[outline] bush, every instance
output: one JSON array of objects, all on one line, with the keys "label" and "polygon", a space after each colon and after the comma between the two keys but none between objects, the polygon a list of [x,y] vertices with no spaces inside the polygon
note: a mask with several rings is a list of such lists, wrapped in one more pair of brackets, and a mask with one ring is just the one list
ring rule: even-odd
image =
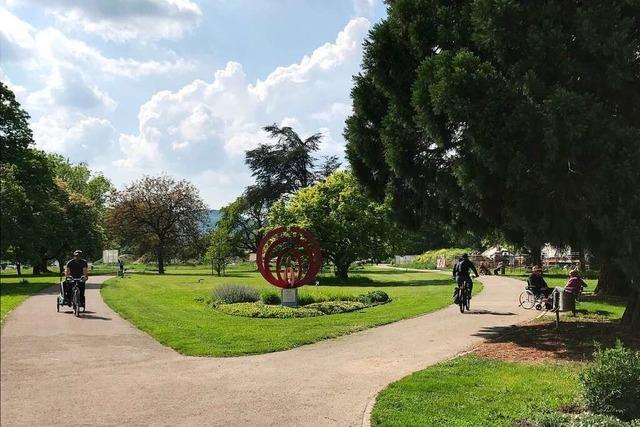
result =
[{"label": "bush", "polygon": [[250,287],[251,286],[227,284],[218,287],[213,290],[212,295],[214,304],[218,304],[222,303],[227,304],[250,302],[255,302],[260,299],[260,295],[257,289]]},{"label": "bush", "polygon": [[281,299],[280,295],[277,290],[269,289],[261,292],[260,297],[261,301],[265,304],[270,305],[278,305],[281,303]]},{"label": "bush", "polygon": [[421,264],[433,266],[434,269],[438,258],[442,256],[446,258],[447,262],[447,266],[450,266],[453,261],[454,261],[464,253],[471,253],[473,249],[467,248],[450,248],[446,249],[440,249],[428,251],[422,254],[417,256],[415,262]]},{"label": "bush", "polygon": [[349,312],[358,310],[367,307],[364,303],[360,302],[350,301],[326,301],[322,302],[310,304],[304,307],[306,309],[312,309],[317,310],[325,314],[335,314]]},{"label": "bush", "polygon": [[580,376],[583,392],[583,398],[588,409],[599,414],[612,415],[624,420],[632,420],[640,417],[640,352],[636,352],[623,348],[619,341],[615,348],[596,351],[594,363],[589,366]]},{"label": "bush", "polygon": [[234,304],[223,304],[216,307],[217,310],[226,314],[240,316],[259,318],[299,318],[320,316],[325,315],[321,311],[304,307],[298,308],[248,303],[238,303]]},{"label": "bush", "polygon": [[389,297],[386,292],[379,290],[375,290],[377,291],[372,291],[366,294],[361,295],[360,294],[356,300],[367,305],[370,305],[384,303],[389,301]]}]

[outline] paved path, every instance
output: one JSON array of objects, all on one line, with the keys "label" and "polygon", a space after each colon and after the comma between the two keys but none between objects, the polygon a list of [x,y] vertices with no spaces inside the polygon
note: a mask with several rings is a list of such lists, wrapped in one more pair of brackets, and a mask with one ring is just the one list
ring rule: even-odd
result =
[{"label": "paved path", "polygon": [[468,349],[503,327],[529,319],[535,312],[517,309],[517,295],[522,291],[522,282],[502,277],[482,277],[486,289],[472,300],[472,313],[461,315],[454,306],[423,316],[283,352],[254,356],[226,358],[185,357],[162,345],[121,318],[102,302],[98,285],[108,277],[94,277],[86,292],[88,312],[83,319],[74,318],[71,313],[55,313],[55,290],[50,289],[28,299],[7,317],[1,335],[1,425],[56,425],[61,424],[138,425],[313,425],[358,426],[369,421],[367,411],[378,392],[391,382]]}]

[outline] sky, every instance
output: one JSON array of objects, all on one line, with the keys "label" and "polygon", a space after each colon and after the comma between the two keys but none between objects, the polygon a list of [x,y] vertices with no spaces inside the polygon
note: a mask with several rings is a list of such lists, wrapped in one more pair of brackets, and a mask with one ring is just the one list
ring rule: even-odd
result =
[{"label": "sky", "polygon": [[351,111],[350,91],[353,77],[361,69],[362,43],[372,25],[386,15],[385,6],[378,0],[0,0],[0,80],[9,86],[30,116],[36,147],[60,154],[75,162],[83,162],[108,177],[119,188],[145,175],[166,174],[195,183],[206,203],[215,210],[234,200],[253,179],[244,163],[244,151],[269,141],[261,127],[273,123],[290,126],[304,137],[320,131],[324,136],[318,156],[344,155],[343,123]]}]

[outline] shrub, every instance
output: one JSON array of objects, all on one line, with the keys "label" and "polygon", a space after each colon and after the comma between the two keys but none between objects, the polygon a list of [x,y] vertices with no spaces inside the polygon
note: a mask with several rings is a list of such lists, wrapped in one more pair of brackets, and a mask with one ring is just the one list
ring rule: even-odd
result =
[{"label": "shrub", "polygon": [[447,261],[447,266],[449,266],[459,257],[464,253],[471,253],[473,249],[467,248],[449,248],[447,249],[440,249],[428,251],[416,257],[415,263],[419,264],[423,264],[435,268],[438,257],[444,256]]},{"label": "shrub", "polygon": [[314,303],[306,306],[303,308],[317,310],[325,314],[335,314],[349,312],[358,310],[367,307],[364,303],[360,302],[350,301],[326,301],[324,302]]},{"label": "shrub", "polygon": [[375,290],[377,291],[372,291],[366,294],[360,295],[358,296],[357,300],[362,303],[369,305],[384,303],[389,301],[389,297],[386,292],[379,290]]},{"label": "shrub", "polygon": [[278,305],[281,303],[281,299],[280,295],[277,290],[271,289],[261,291],[260,298],[264,304],[271,305]]},{"label": "shrub", "polygon": [[299,305],[304,306],[314,303],[326,301],[329,298],[325,295],[321,294],[314,294],[307,292],[302,292],[301,293],[299,289],[297,299]]},{"label": "shrub", "polygon": [[304,307],[298,308],[294,308],[279,306],[258,304],[246,303],[237,303],[235,304],[223,304],[216,307],[217,310],[226,314],[240,316],[259,318],[293,318],[314,317],[324,315],[321,311]]},{"label": "shrub", "polygon": [[221,304],[219,303],[229,304],[247,302],[255,302],[260,299],[260,295],[257,289],[250,287],[251,286],[227,284],[218,287],[214,289],[212,295],[214,304]]},{"label": "shrub", "polygon": [[583,392],[583,398],[588,409],[596,413],[615,416],[623,420],[632,420],[640,417],[640,352],[636,352],[623,348],[619,341],[615,348],[603,350],[598,349],[595,354],[595,361],[580,376]]}]

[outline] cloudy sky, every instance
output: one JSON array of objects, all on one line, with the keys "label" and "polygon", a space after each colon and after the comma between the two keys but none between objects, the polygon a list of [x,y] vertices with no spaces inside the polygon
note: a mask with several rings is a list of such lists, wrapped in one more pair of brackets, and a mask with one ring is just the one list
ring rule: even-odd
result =
[{"label": "cloudy sky", "polygon": [[252,180],[243,162],[245,151],[266,140],[260,127],[273,123],[291,126],[304,136],[320,131],[325,135],[320,155],[343,154],[343,126],[350,109],[351,76],[359,71],[363,40],[371,26],[386,14],[380,0],[0,0],[0,80],[9,85],[30,115],[37,146],[100,170],[119,187],[145,174],[166,173],[193,181],[210,207],[218,208],[235,199]]}]

